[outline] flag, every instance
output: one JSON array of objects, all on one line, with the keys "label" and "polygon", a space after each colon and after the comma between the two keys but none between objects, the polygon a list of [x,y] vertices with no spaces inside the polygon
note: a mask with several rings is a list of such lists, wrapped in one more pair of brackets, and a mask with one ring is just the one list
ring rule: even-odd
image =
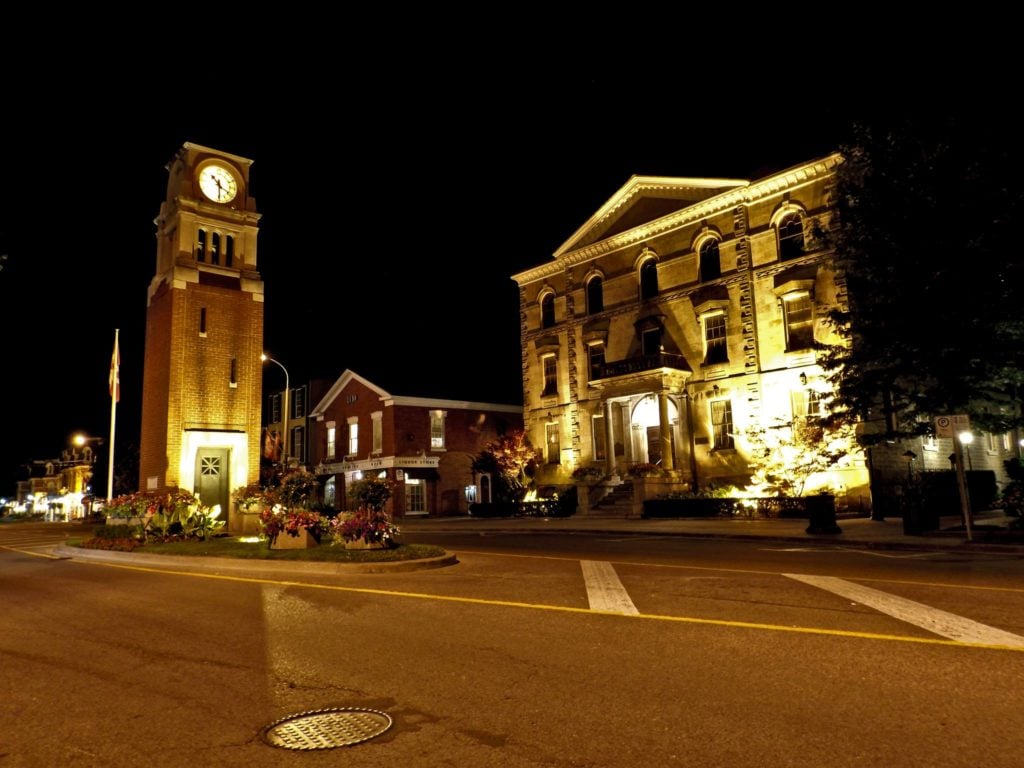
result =
[{"label": "flag", "polygon": [[109,389],[110,395],[115,402],[119,402],[120,396],[120,387],[119,376],[120,360],[118,340],[118,335],[115,331],[115,340],[111,363],[109,378]]}]

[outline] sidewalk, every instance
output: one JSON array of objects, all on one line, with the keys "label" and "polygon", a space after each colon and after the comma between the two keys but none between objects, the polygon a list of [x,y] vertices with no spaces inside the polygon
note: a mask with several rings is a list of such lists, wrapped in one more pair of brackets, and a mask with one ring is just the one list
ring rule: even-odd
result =
[{"label": "sidewalk", "polygon": [[1005,528],[1014,520],[996,511],[975,514],[972,529],[972,540],[968,541],[959,516],[940,518],[940,529],[920,535],[906,535],[900,517],[877,522],[867,517],[845,518],[837,521],[841,534],[806,534],[807,521],[799,519],[725,519],[713,518],[645,519],[586,517],[574,516],[563,518],[518,517],[512,518],[477,518],[468,516],[425,518],[406,518],[397,522],[403,533],[456,532],[470,533],[479,531],[520,533],[527,532],[578,532],[719,538],[764,539],[847,546],[899,549],[992,551],[1024,554],[1024,536],[1015,543],[994,543],[985,539],[992,530]]}]

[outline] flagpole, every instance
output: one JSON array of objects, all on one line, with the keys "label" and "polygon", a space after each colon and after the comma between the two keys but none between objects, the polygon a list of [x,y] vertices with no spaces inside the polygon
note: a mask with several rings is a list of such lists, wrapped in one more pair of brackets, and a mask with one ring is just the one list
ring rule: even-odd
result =
[{"label": "flagpole", "polygon": [[115,329],[115,335],[114,350],[111,362],[110,385],[111,405],[107,485],[107,501],[110,502],[113,496],[113,476],[115,445],[116,407],[119,399],[119,363],[119,329]]}]

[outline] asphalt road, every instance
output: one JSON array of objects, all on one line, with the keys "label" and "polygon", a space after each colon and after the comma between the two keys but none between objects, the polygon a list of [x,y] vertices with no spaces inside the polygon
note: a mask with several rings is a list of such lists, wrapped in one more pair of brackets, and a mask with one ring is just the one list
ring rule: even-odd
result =
[{"label": "asphalt road", "polygon": [[[1024,559],[1006,555],[868,551],[771,543],[626,536],[432,534],[417,539],[443,544],[458,555],[458,564],[446,568],[389,574],[220,570],[208,564],[168,567],[47,557],[59,528],[0,525],[0,767],[25,766],[534,766],[577,768],[596,766],[1017,766],[1021,763],[1020,682],[1024,664]],[[395,723],[385,734],[355,746],[303,752],[270,747],[260,737],[263,727],[290,714],[338,706],[387,712]]]}]

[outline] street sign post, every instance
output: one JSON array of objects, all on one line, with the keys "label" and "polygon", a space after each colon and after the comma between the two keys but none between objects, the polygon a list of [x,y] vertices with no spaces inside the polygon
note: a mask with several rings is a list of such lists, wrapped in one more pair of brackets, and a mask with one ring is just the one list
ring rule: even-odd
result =
[{"label": "street sign post", "polygon": [[957,480],[967,540],[972,541],[970,500],[964,468],[961,434],[970,431],[969,416],[962,414],[947,416],[938,416],[935,420],[936,437],[953,438],[955,471]]}]

